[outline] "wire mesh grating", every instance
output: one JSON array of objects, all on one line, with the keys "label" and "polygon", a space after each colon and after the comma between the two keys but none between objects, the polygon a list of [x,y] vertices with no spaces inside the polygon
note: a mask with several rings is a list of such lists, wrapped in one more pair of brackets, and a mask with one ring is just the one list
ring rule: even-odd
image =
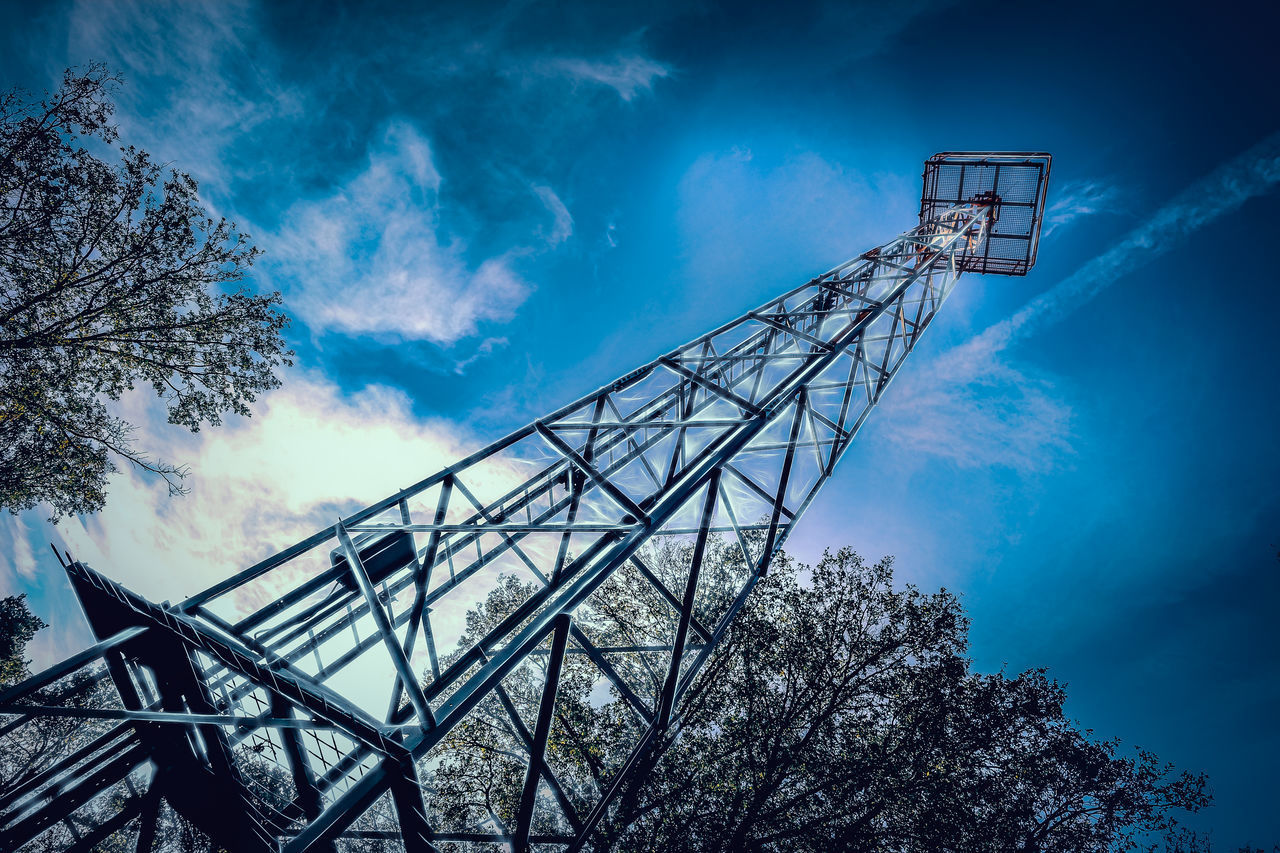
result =
[{"label": "wire mesh grating", "polygon": [[942,152],[926,161],[920,213],[921,224],[927,223],[956,205],[987,201],[993,204],[991,231],[987,240],[973,252],[967,253],[959,261],[960,271],[1024,276],[1035,262],[1051,160],[1050,154],[1027,152]]}]

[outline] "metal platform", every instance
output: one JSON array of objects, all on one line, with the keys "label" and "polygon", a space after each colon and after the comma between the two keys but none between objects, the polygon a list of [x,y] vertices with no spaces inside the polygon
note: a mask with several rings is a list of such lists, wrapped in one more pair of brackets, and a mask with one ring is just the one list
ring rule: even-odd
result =
[{"label": "metal platform", "polygon": [[933,220],[959,205],[981,203],[993,204],[990,234],[981,247],[966,253],[960,261],[962,271],[986,274],[1025,275],[1035,263],[1051,163],[1051,154],[1031,152],[943,152],[933,156],[925,164],[920,212],[921,224]]}]

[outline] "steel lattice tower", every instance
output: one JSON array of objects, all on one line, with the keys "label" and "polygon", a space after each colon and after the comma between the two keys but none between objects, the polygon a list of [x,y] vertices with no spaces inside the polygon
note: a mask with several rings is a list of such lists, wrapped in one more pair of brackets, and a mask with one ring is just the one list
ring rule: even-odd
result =
[{"label": "steel lattice tower", "polygon": [[[964,271],[1024,275],[1035,259],[1050,161],[1048,154],[939,154],[927,162],[919,225],[440,471],[174,606],[147,601],[77,561],[65,566],[98,644],[0,695],[0,754],[18,755],[33,738],[75,731],[0,793],[0,850],[15,850],[34,840],[85,851],[114,836],[151,851],[162,802],[232,851],[341,850],[353,839],[384,839],[396,849],[427,851],[463,842],[570,851],[592,846],[592,833],[626,783],[647,769],[679,732],[684,694]],[[499,722],[523,771],[507,814],[491,811],[460,826],[440,826],[436,784],[468,720]],[[616,709],[610,766],[582,773],[566,756],[556,698],[565,667],[592,683],[592,702]],[[479,621],[456,652],[464,616],[501,587],[520,593],[506,610]],[[601,598],[609,589],[652,604],[643,630],[627,624]]]}]

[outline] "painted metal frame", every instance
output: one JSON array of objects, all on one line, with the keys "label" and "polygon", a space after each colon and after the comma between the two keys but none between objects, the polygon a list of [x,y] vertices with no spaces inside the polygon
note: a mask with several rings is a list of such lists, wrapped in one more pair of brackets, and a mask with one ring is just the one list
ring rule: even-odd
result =
[{"label": "painted metal frame", "polygon": [[[152,604],[75,560],[65,565],[99,641],[94,647],[0,694],[0,744],[31,726],[69,715],[98,721],[97,736],[68,746],[44,772],[6,793],[0,805],[0,849],[15,849],[59,825],[84,846],[138,819],[138,850],[150,850],[162,798],[221,844],[240,850],[329,851],[342,838],[399,837],[405,851],[431,851],[452,840],[582,850],[630,775],[669,745],[681,725],[681,698],[936,314],[990,229],[990,203],[959,204],[891,241],[813,279],[444,469],[174,606]],[[484,825],[442,828],[432,826],[432,750],[482,702],[497,697],[529,756],[514,827],[494,816]],[[609,691],[630,708],[644,732],[585,815],[544,755],[562,666],[569,653],[592,662]],[[633,572],[669,605],[676,626],[671,643],[597,645],[575,618],[614,572]],[[469,648],[443,655],[440,632],[509,574],[532,584],[528,597]],[[713,613],[699,612],[700,568],[711,536],[737,543],[743,564],[733,597]],[[503,680],[535,661],[544,681],[534,729],[523,723]],[[648,565],[645,549],[662,539],[688,542],[692,556],[681,591]],[[660,653],[669,657],[655,696],[620,672],[618,660]],[[378,711],[342,681],[361,672],[386,672]],[[110,819],[86,834],[83,806],[108,792],[120,803]],[[352,825],[379,800],[391,805],[395,827]],[[534,807],[556,809],[555,832],[535,832]],[[195,778],[207,783],[203,804],[179,792]],[[96,685],[109,701],[77,700]]]}]

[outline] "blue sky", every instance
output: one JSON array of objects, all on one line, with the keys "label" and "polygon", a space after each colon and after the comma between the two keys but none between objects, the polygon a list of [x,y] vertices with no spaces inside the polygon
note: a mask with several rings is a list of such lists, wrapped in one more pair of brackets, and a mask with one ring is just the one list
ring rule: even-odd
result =
[{"label": "blue sky", "polygon": [[973,619],[973,653],[980,668],[1046,666],[1069,685],[1070,710],[1084,725],[1211,775],[1218,803],[1195,822],[1223,848],[1279,842],[1276,709],[1280,699],[1280,503],[1278,281],[1269,215],[1280,192],[1280,90],[1273,85],[1275,19],[1263,3],[1178,8],[1109,2],[1039,10],[981,3],[809,4],[437,4],[411,12],[399,4],[240,3],[0,3],[0,81],[36,90],[52,85],[66,65],[104,59],[123,74],[121,136],[196,176],[209,206],[239,222],[265,251],[255,283],[285,292],[299,364],[252,418],[193,436],[172,429],[144,396],[123,401],[158,455],[193,466],[192,494],[179,500],[130,471],[116,476],[105,513],[50,529],[39,511],[0,520],[0,594],[25,591],[52,628],[35,642],[42,663],[72,652],[87,636],[46,544],[53,539],[146,595],[177,599],[712,327],[912,225],[922,161],[937,150],[1036,149],[1054,153],[1050,211],[1037,266],[1026,279],[966,277],[790,544],[803,559],[846,543],[870,557],[895,554],[900,579],[962,592]]}]

